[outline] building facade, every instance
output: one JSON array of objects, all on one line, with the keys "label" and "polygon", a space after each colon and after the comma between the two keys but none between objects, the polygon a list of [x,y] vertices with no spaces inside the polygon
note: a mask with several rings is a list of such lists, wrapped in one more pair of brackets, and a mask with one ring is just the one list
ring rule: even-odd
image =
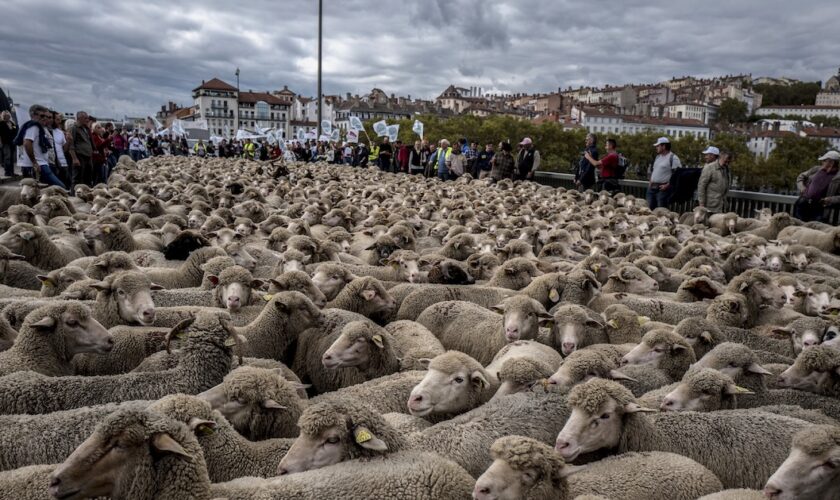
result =
[{"label": "building facade", "polygon": [[612,112],[604,112],[597,109],[572,107],[572,120],[580,124],[589,131],[598,134],[635,134],[645,132],[654,132],[675,139],[689,135],[701,138],[708,139],[710,135],[710,128],[699,120],[679,118],[659,118],[630,115],[624,115]]},{"label": "building facade", "polygon": [[833,106],[802,105],[798,106],[768,106],[759,108],[754,112],[758,116],[767,116],[776,115],[781,117],[792,116],[802,117],[809,120],[818,117],[835,117],[840,118],[840,106]]},{"label": "building facade", "polygon": [[282,95],[266,92],[240,91],[235,87],[217,78],[212,78],[193,89],[194,109],[194,120],[205,120],[210,134],[227,138],[234,137],[240,128],[254,132],[258,129],[276,129],[282,138],[289,138],[290,104]]}]

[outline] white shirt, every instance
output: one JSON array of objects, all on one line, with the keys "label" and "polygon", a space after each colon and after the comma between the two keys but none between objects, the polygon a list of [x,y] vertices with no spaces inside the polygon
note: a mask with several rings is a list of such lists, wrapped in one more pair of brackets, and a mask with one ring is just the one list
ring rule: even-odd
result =
[{"label": "white shirt", "polygon": [[68,165],[64,151],[64,146],[66,143],[66,137],[64,133],[61,129],[53,129],[52,133],[54,138],[56,155],[58,159],[58,164],[63,167],[67,167]]},{"label": "white shirt", "polygon": [[[49,160],[46,152],[42,150],[39,141],[39,127],[33,125],[28,128],[24,137],[24,142],[27,140],[31,140],[33,145],[33,151],[36,162],[40,165],[49,165]],[[24,167],[33,167],[28,154],[26,153],[25,148],[21,147],[20,149],[21,153],[19,157],[19,166]]]},{"label": "white shirt", "polygon": [[133,151],[142,151],[143,149],[143,144],[141,140],[137,137],[132,137],[129,142],[129,149]]}]

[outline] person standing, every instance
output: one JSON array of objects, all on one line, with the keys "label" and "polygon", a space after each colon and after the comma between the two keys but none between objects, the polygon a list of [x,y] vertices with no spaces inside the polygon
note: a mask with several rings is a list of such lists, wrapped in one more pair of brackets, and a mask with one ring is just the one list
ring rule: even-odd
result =
[{"label": "person standing", "polygon": [[440,146],[437,152],[437,156],[435,159],[435,163],[437,167],[437,177],[442,181],[448,180],[449,178],[448,160],[452,153],[453,148],[450,146],[450,142],[446,139],[442,139],[440,142]]},{"label": "person standing", "polygon": [[409,157],[411,152],[411,148],[409,148],[408,144],[403,144],[397,148],[396,159],[395,163],[400,172],[409,173]]},{"label": "person standing", "polygon": [[533,179],[534,173],[539,169],[540,163],[540,153],[534,147],[531,138],[525,137],[520,143],[520,150],[516,162],[516,179],[521,180],[529,180]]},{"label": "person standing", "polygon": [[114,134],[112,142],[113,149],[112,153],[113,157],[113,163],[115,164],[119,159],[119,157],[126,153],[128,147],[124,129],[123,129]]},{"label": "person standing", "polygon": [[391,161],[393,157],[393,149],[388,137],[386,136],[379,147],[378,165],[381,171],[390,171]]},{"label": "person standing", "polygon": [[106,128],[100,123],[93,124],[93,132],[92,137],[94,149],[92,159],[94,167],[94,183],[103,183],[107,182],[108,174],[107,160],[110,153],[111,142],[111,138],[108,134]]},{"label": "person standing", "polygon": [[93,174],[93,165],[92,161],[93,151],[93,144],[89,127],[90,119],[89,115],[83,111],[79,111],[76,116],[76,123],[68,132],[67,136],[69,145],[69,150],[71,157],[71,172],[72,180],[71,193],[74,193],[74,189],[76,185],[81,184],[92,186]]},{"label": "person standing", "polygon": [[8,111],[3,111],[0,115],[0,164],[3,168],[5,177],[12,177],[14,174],[14,168],[16,160],[16,147],[14,143],[15,138],[18,132],[18,126],[12,119],[12,114]]},{"label": "person standing", "polygon": [[617,141],[611,138],[606,140],[606,147],[607,155],[601,160],[594,158],[588,150],[584,152],[584,158],[591,166],[597,169],[601,183],[601,189],[608,191],[611,195],[620,191],[620,187],[618,173],[619,157],[617,151]]},{"label": "person standing", "polygon": [[356,158],[356,166],[363,168],[367,168],[368,165],[373,154],[368,145],[360,141]]},{"label": "person standing", "polygon": [[575,172],[575,177],[574,182],[576,187],[580,192],[591,188],[596,184],[595,173],[595,168],[592,162],[600,160],[597,148],[597,136],[593,133],[588,133],[585,139],[585,148],[582,154]]},{"label": "person standing", "polygon": [[660,137],[654,144],[657,154],[653,164],[646,197],[650,209],[653,210],[659,207],[667,207],[669,202],[671,185],[670,184],[671,176],[674,170],[681,168],[681,163],[679,158],[675,154],[671,152],[671,145],[670,140],[666,137]]},{"label": "person standing", "polygon": [[487,143],[484,150],[477,155],[476,164],[477,178],[482,179],[490,175],[493,160],[495,153],[494,148],[492,143]]},{"label": "person standing", "polygon": [[513,180],[515,177],[515,161],[512,155],[512,145],[508,142],[502,142],[499,146],[499,152],[495,153],[491,161],[491,167],[490,176],[495,183],[505,179],[509,179]]},{"label": "person standing", "polygon": [[29,108],[31,120],[27,122],[21,127],[14,143],[22,146],[22,154],[18,160],[24,177],[35,177],[38,181],[66,189],[66,187],[50,168],[56,162],[54,141],[49,129],[53,114],[46,107],[36,104]]},{"label": "person standing", "polygon": [[409,151],[407,163],[409,174],[419,174],[423,173],[424,167],[423,165],[425,160],[424,156],[424,152],[422,148],[422,144],[420,140],[416,140],[412,149]]},{"label": "person standing", "polygon": [[142,159],[143,144],[136,131],[129,140],[129,153],[132,160],[136,162]]},{"label": "person standing", "polygon": [[449,172],[448,176],[449,180],[456,180],[467,172],[467,163],[466,156],[462,151],[460,147],[454,147],[446,162],[447,168]]},{"label": "person standing", "polygon": [[796,181],[800,194],[799,198],[794,205],[794,216],[805,222],[812,221],[824,222],[827,218],[829,208],[840,205],[840,167],[840,151],[829,151],[817,159],[821,164],[799,174]]},{"label": "person standing", "polygon": [[705,208],[712,213],[721,213],[725,211],[726,205],[726,198],[730,185],[730,174],[728,166],[731,161],[731,154],[727,152],[721,153],[718,148],[711,146],[703,151],[706,161],[699,179],[697,189],[699,206]]},{"label": "person standing", "polygon": [[428,178],[435,177],[436,175],[436,163],[437,153],[437,144],[433,143],[429,144],[427,143],[426,147],[424,167],[424,176]]},{"label": "person standing", "polygon": [[64,131],[64,124],[61,113],[53,112],[52,115],[51,130],[55,147],[56,161],[55,165],[56,169],[55,173],[65,186],[70,185],[69,172],[68,167],[69,167],[67,159],[69,149]]}]

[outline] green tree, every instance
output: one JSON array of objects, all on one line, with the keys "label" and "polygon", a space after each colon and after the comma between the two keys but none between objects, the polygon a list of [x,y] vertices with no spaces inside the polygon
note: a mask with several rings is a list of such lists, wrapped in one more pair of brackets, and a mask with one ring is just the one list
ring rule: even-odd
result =
[{"label": "green tree", "polygon": [[814,105],[816,100],[816,95],[821,89],[821,82],[801,82],[790,85],[760,84],[753,87],[754,90],[762,95],[762,106],[783,105]]},{"label": "green tree", "polygon": [[747,114],[748,108],[746,103],[732,98],[727,98],[722,101],[720,105],[717,118],[718,122],[727,124],[742,123],[747,121]]}]

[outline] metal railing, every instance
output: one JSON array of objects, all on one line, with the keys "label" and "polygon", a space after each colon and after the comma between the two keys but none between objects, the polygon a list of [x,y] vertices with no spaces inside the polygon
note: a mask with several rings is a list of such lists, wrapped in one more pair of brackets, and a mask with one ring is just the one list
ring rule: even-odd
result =
[{"label": "metal railing", "polygon": [[[774,213],[779,212],[786,212],[792,214],[797,197],[793,196],[764,193],[749,191],[731,190],[727,197],[729,211],[737,213],[741,217],[754,217],[757,210],[768,208]],[[536,172],[535,181],[541,184],[556,187],[563,187],[567,189],[574,189],[574,175],[565,173],[545,172]],[[643,199],[646,197],[648,181],[621,179],[620,183],[622,192]],[[692,211],[697,204],[695,200],[692,200],[673,204],[668,208],[676,212],[681,213]],[[840,209],[836,208],[830,211],[829,223],[835,225],[840,224]]]}]

